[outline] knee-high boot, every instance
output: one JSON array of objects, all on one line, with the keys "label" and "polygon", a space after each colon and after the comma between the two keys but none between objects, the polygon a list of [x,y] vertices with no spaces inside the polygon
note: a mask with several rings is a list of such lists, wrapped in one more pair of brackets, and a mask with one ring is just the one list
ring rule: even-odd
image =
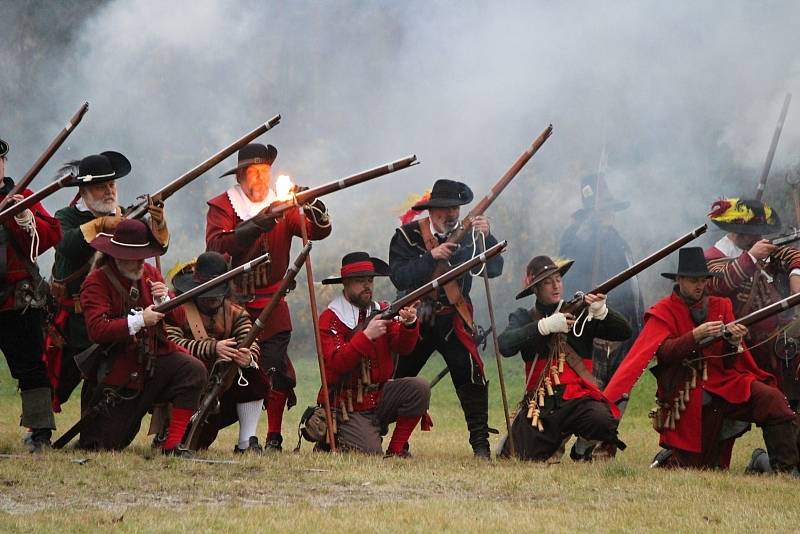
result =
[{"label": "knee-high boot", "polygon": [[457,394],[460,401],[469,433],[469,442],[476,457],[484,459],[490,459],[488,415],[488,386],[484,384],[465,384],[457,389]]}]

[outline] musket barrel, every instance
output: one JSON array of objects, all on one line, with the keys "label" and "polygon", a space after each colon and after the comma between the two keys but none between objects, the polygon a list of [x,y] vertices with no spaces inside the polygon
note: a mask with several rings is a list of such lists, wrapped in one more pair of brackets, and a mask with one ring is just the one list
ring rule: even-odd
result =
[{"label": "musket barrel", "polygon": [[12,196],[25,190],[36,176],[51,158],[69,136],[74,129],[80,122],[85,114],[88,110],[89,106],[88,102],[84,102],[75,114],[70,119],[65,126],[56,136],[27,172],[17,183],[2,201],[0,201],[0,211],[7,207],[11,200]]},{"label": "musket barrel", "polygon": [[164,303],[154,307],[153,310],[160,313],[166,313],[173,309],[194,298],[201,295],[214,288],[229,281],[235,277],[243,273],[251,270],[255,267],[270,260],[270,254],[266,253],[235,268],[207,281],[192,289],[175,297]]},{"label": "musket barrel", "polygon": [[307,204],[322,196],[395,172],[406,168],[412,165],[417,161],[417,156],[412,154],[404,158],[334,181],[296,193],[294,197],[294,202],[276,202],[270,208],[268,218],[272,219],[276,218],[286,211],[293,208],[297,205]]},{"label": "musket barrel", "polygon": [[607,293],[634,276],[656,263],[684,245],[695,239],[707,231],[708,225],[704,224],[647,257],[641,260],[634,265],[601,284],[589,293]]},{"label": "musket barrel", "polygon": [[16,215],[20,213],[46,198],[67,185],[74,178],[71,174],[67,174],[38,191],[27,197],[21,201],[8,207],[0,213],[0,225],[4,224]]},{"label": "musket barrel", "polygon": [[[154,201],[164,201],[198,177],[205,173],[226,158],[257,137],[261,135],[280,123],[281,116],[277,115],[243,136],[185,173],[154,193],[149,196]],[[128,218],[142,218],[147,212],[147,201],[131,207],[124,216]]]},{"label": "musket barrel", "polygon": [[[725,325],[724,333],[731,326],[738,324],[748,327],[759,322],[785,311],[800,304],[800,293],[790,296],[753,312]],[[699,346],[705,346],[719,339],[724,336],[720,335],[706,338],[700,341]]]}]

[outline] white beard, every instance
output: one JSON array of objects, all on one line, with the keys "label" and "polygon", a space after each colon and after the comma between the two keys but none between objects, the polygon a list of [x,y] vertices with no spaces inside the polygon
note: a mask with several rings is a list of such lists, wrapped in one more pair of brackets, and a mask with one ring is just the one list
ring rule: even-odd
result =
[{"label": "white beard", "polygon": [[88,195],[84,196],[82,194],[82,199],[89,210],[94,213],[102,215],[110,215],[116,213],[118,203],[116,199],[105,201],[101,200],[97,201],[89,198]]}]

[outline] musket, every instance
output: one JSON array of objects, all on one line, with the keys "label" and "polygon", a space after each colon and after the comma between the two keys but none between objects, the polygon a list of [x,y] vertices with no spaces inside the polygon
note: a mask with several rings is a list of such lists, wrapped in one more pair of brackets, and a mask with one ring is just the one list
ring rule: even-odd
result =
[{"label": "musket", "polygon": [[[490,190],[467,215],[460,223],[448,236],[447,243],[460,243],[471,228],[473,222],[476,217],[482,215],[516,176],[550,136],[553,130],[552,125],[549,125],[517,159],[512,165]],[[438,260],[433,272],[433,278],[438,277],[449,269],[449,264],[447,260]]]},{"label": "musket", "polygon": [[147,212],[148,202],[162,203],[178,191],[215,166],[226,158],[257,137],[270,130],[280,123],[281,115],[276,115],[263,124],[243,136],[171,182],[154,193],[140,197],[140,202],[125,209],[124,218],[142,218]]},{"label": "musket", "polygon": [[[183,442],[182,447],[192,450],[196,450],[202,427],[207,421],[208,416],[217,405],[221,396],[230,386],[235,378],[239,367],[232,362],[220,362],[216,365],[222,366],[219,372],[211,373],[208,385],[200,402],[198,409],[192,416]],[[239,348],[250,347],[265,327],[272,314],[280,302],[292,288],[296,277],[304,263],[312,248],[310,241],[301,251],[295,260],[288,268],[277,290],[255,320],[245,340],[240,344]]]},{"label": "musket", "polygon": [[242,274],[250,271],[261,264],[270,261],[270,254],[266,253],[236,267],[189,290],[174,297],[167,301],[153,307],[153,311],[164,314],[201,295],[216,287],[221,285]]},{"label": "musket", "polygon": [[791,232],[767,239],[771,244],[777,246],[784,246],[797,241],[800,240],[800,229],[796,229]]},{"label": "musket", "polygon": [[[605,294],[617,287],[672,253],[679,248],[703,234],[707,231],[707,225],[703,224],[695,229],[643,259],[594,288],[587,294]],[[586,305],[583,297],[588,293],[578,292],[573,298],[562,306],[561,311],[564,313],[571,313],[576,316]]]},{"label": "musket", "polygon": [[763,195],[770,170],[776,149],[782,130],[791,100],[792,94],[787,92],[773,136],[761,176],[757,187],[756,196],[756,200],[761,200]]},{"label": "musket", "polygon": [[268,219],[273,219],[279,217],[285,212],[297,206],[302,206],[310,203],[320,197],[373,179],[388,174],[401,170],[418,163],[416,155],[412,154],[404,158],[325,184],[294,193],[291,201],[275,202],[269,206]]},{"label": "musket", "polygon": [[[495,331],[494,327],[490,326],[490,328],[486,330],[479,330],[475,335],[475,342],[476,346],[485,345],[481,348],[485,348],[486,339],[490,335]],[[431,389],[437,385],[449,372],[449,368],[446,366],[431,380],[430,385]]]},{"label": "musket", "polygon": [[707,337],[699,341],[699,346],[704,347],[716,341],[721,338],[727,338],[730,334],[730,328],[735,325],[741,325],[747,327],[781,313],[800,304],[800,293],[785,298],[774,303],[752,312],[725,325],[724,326],[721,334]]},{"label": "musket", "polygon": [[24,191],[70,135],[74,129],[81,121],[83,117],[88,110],[89,106],[88,102],[84,102],[75,114],[70,119],[63,128],[56,136],[23,177],[14,186],[0,203],[0,211],[6,208],[11,201],[11,197]]},{"label": "musket", "polygon": [[26,197],[20,202],[10,205],[0,212],[0,225],[4,224],[16,215],[31,207],[45,198],[53,194],[64,187],[70,185],[74,185],[75,178],[72,174],[68,173],[36,192]]},{"label": "musket", "polygon": [[436,289],[453,280],[457,279],[470,270],[481,264],[485,263],[490,259],[504,251],[507,246],[507,240],[499,242],[482,253],[452,268],[448,271],[429,282],[409,293],[391,303],[388,307],[382,310],[375,310],[361,323],[357,326],[357,330],[363,329],[373,318],[377,316],[382,319],[387,320],[397,316],[401,309],[410,305]]},{"label": "musket", "polygon": [[128,380],[125,384],[117,388],[107,387],[104,388],[104,396],[96,404],[89,408],[81,415],[80,419],[52,444],[52,449],[60,449],[67,445],[71,440],[81,432],[84,425],[89,421],[97,416],[103,411],[114,407],[118,403],[126,400],[130,400],[136,396],[130,397],[126,397],[120,394],[127,386],[136,381],[138,377],[138,373],[134,372],[129,375]]}]

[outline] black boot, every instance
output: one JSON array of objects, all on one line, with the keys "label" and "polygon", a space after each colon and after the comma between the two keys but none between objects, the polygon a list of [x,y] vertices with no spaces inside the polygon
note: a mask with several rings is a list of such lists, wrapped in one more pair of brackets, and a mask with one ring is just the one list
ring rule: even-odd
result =
[{"label": "black boot", "polygon": [[488,460],[491,458],[488,438],[489,434],[488,419],[488,385],[472,384],[466,384],[457,389],[457,395],[460,401],[470,436],[469,441],[475,457]]},{"label": "black boot", "polygon": [[266,452],[282,452],[282,434],[273,432],[267,434],[267,439],[265,447]]},{"label": "black boot", "polygon": [[31,453],[38,453],[50,447],[50,440],[55,424],[54,416],[52,410],[52,396],[50,388],[37,388],[21,392],[22,408],[22,414],[20,425],[31,429],[31,434],[25,440],[25,445]]},{"label": "black boot", "polygon": [[800,457],[798,453],[797,435],[798,429],[792,420],[781,424],[764,426],[762,428],[763,436],[769,458],[769,462],[772,469],[776,472],[790,473],[797,472],[798,463],[800,463]]}]

